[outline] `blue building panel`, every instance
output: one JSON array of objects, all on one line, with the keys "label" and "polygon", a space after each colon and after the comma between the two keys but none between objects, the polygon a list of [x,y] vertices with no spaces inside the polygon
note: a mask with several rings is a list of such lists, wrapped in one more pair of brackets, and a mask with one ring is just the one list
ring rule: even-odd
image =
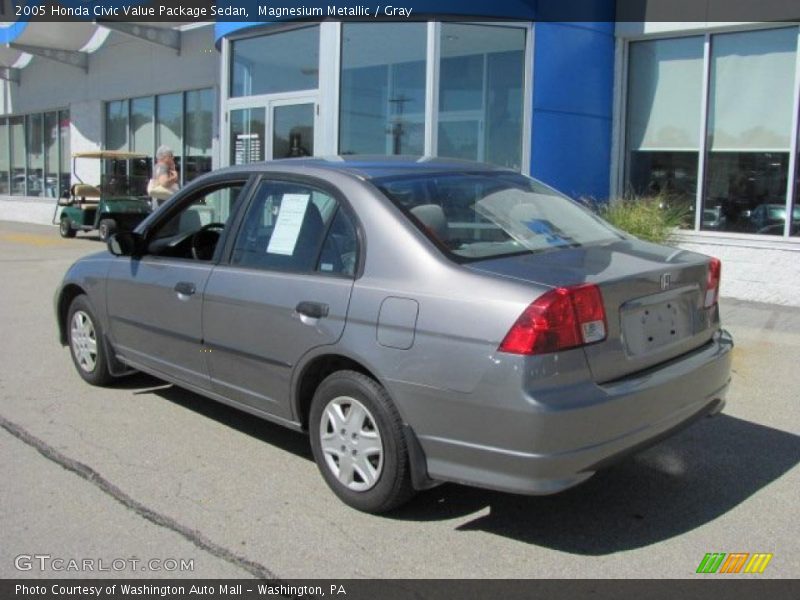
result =
[{"label": "blue building panel", "polygon": [[535,26],[532,141],[531,170],[532,175],[574,197],[587,196],[599,200],[606,200],[609,194],[614,68],[614,23],[561,23],[539,22]]},{"label": "blue building panel", "polygon": [[609,193],[609,167],[611,154],[610,131],[611,125],[608,119],[591,116],[543,111],[535,111],[533,117],[533,137],[531,175],[537,178],[574,198],[584,197],[599,200],[607,200]]}]

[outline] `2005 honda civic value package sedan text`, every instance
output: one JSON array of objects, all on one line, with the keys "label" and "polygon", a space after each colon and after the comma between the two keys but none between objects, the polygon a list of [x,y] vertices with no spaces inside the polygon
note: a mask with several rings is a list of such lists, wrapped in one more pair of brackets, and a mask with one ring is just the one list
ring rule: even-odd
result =
[{"label": "2005 honda civic value package sedan text", "polygon": [[69,346],[78,373],[90,384],[105,385],[137,369],[293,429],[308,431],[315,460],[327,484],[346,503],[363,511],[386,512],[409,499],[415,491],[445,480],[522,494],[552,494],[576,485],[613,460],[655,442],[700,416],[720,412],[730,379],[732,339],[719,325],[720,261],[702,255],[640,241],[611,227],[591,212],[539,182],[510,171],[473,163],[435,159],[296,159],[222,169],[195,180],[129,233],[121,232],[109,239],[109,250],[80,259],[69,269],[55,298],[61,342]]}]

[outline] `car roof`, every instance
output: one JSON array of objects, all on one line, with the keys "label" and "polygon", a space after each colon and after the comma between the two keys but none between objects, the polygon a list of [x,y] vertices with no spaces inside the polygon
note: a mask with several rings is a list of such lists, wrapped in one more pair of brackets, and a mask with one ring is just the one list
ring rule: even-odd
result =
[{"label": "car roof", "polygon": [[341,156],[294,158],[248,164],[229,168],[238,171],[278,171],[285,170],[294,172],[303,171],[331,171],[348,173],[362,179],[377,179],[389,176],[397,176],[439,172],[501,172],[518,173],[513,170],[471,161],[423,156],[370,156],[349,155]]}]

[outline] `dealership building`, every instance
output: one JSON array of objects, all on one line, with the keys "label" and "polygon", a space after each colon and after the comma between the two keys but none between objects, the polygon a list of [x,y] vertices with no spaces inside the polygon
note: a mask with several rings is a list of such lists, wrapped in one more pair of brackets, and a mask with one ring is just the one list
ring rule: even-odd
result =
[{"label": "dealership building", "polygon": [[[627,195],[658,196],[667,204],[686,207],[689,218],[677,241],[680,247],[717,256],[724,261],[723,296],[800,306],[800,183],[798,176],[798,121],[800,114],[800,27],[797,23],[614,21],[614,2],[599,0],[596,21],[557,22],[538,19],[526,3],[486,3],[482,16],[450,14],[447,20],[165,23],[13,22],[0,29],[0,69],[3,91],[0,107],[0,219],[51,223],[57,199],[76,181],[107,182],[124,172],[145,187],[156,148],[164,143],[175,150],[182,183],[221,166],[296,156],[350,154],[403,154],[457,157],[501,165],[536,177],[572,196],[602,201]],[[101,149],[140,152],[151,158],[115,162],[80,161],[73,172],[71,153]]]}]

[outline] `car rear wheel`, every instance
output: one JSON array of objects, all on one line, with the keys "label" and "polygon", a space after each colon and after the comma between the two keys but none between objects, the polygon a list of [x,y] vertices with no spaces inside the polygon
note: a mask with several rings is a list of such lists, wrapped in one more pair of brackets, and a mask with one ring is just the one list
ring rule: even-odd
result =
[{"label": "car rear wheel", "polygon": [[76,234],[76,230],[73,229],[71,221],[68,217],[64,217],[60,219],[59,230],[61,237],[66,238],[74,238]]},{"label": "car rear wheel", "polygon": [[319,386],[312,401],[309,423],[312,449],[317,464],[325,481],[338,497],[351,507],[370,513],[388,512],[406,502],[414,493],[410,475],[408,454],[400,416],[384,388],[369,376],[353,371],[339,371],[326,378]]},{"label": "car rear wheel", "polygon": [[84,380],[93,385],[102,386],[109,384],[113,379],[108,367],[108,360],[103,342],[103,332],[86,295],[79,295],[71,303],[68,314],[68,341],[73,362],[79,374]]},{"label": "car rear wheel", "polygon": [[116,232],[117,228],[116,222],[112,219],[104,219],[99,222],[98,229],[99,236],[102,241],[106,242],[111,235]]}]

